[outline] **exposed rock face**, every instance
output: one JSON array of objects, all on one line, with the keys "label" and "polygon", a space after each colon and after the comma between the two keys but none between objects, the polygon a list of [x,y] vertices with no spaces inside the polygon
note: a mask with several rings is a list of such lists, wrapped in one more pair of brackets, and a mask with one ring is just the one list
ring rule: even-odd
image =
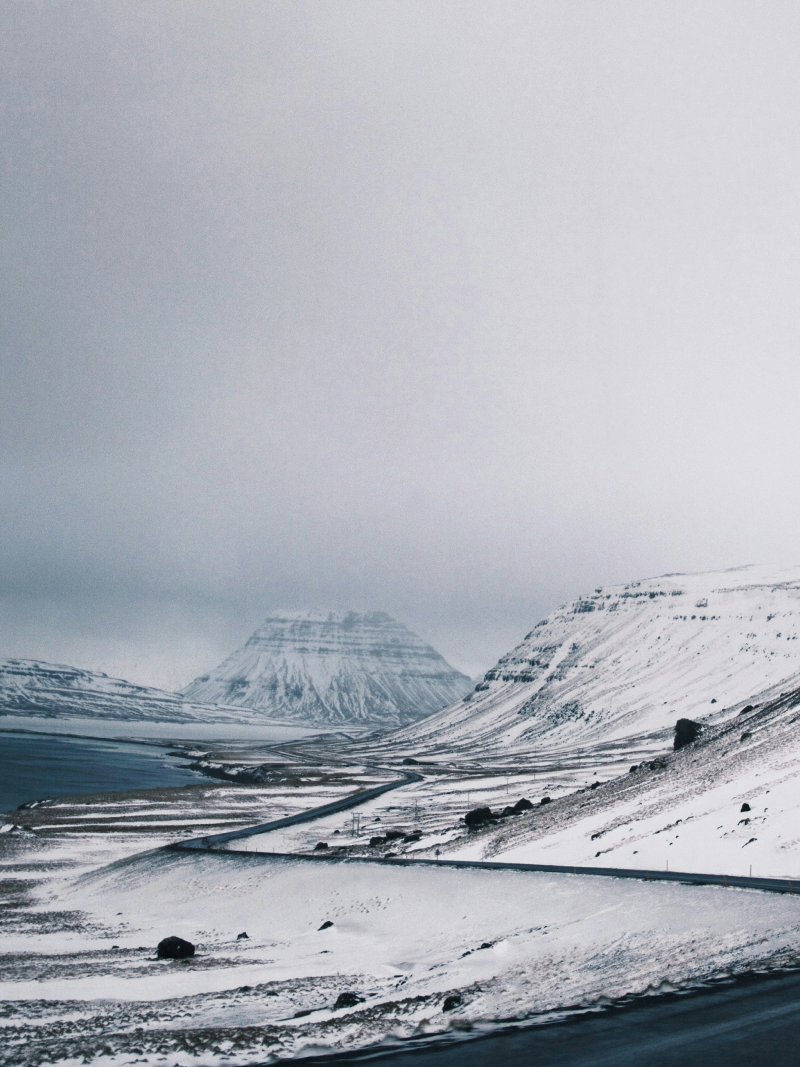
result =
[{"label": "exposed rock face", "polygon": [[435,650],[386,613],[276,612],[246,642],[214,671],[195,680],[182,693],[192,700],[257,709],[280,718],[320,724],[372,724],[385,727],[407,724],[432,713],[460,698],[472,687],[469,679],[450,666]]}]

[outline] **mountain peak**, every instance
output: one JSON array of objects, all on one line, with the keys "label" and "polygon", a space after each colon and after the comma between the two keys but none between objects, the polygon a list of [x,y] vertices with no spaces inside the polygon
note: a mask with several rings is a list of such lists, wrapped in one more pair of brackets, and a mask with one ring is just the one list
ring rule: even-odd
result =
[{"label": "mountain peak", "polygon": [[304,722],[324,724],[372,724],[385,727],[407,724],[430,714],[464,695],[471,687],[470,680],[453,668],[433,649],[401,623],[384,612],[281,610],[271,613],[245,644],[213,671],[196,679],[181,693],[193,700],[245,707]]}]

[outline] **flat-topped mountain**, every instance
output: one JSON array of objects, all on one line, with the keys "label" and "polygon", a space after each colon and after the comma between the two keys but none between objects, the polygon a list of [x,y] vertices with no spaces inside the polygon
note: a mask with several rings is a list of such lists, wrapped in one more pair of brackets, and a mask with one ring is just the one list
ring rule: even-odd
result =
[{"label": "flat-topped mountain", "polygon": [[283,719],[319,724],[371,724],[384,727],[403,725],[431,714],[465,695],[472,687],[471,680],[450,666],[439,653],[400,623],[384,613],[285,611],[272,613],[247,642],[210,673],[194,680],[181,694],[191,700],[256,709]]},{"label": "flat-topped mountain", "polygon": [[733,714],[743,706],[800,684],[800,567],[747,567],[718,572],[669,575],[596,590],[554,611],[493,667],[468,698],[393,737],[394,745],[407,752],[541,752],[551,749],[607,745],[624,748],[628,738],[671,731],[678,717],[714,721]]}]

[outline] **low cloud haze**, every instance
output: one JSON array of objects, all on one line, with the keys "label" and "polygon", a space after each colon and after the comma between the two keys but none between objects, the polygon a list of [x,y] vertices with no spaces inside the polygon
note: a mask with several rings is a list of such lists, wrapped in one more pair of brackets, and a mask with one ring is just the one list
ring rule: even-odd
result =
[{"label": "low cloud haze", "polygon": [[368,608],[390,611],[471,675],[484,670],[559,603],[596,586],[669,571],[800,560],[797,402],[800,368],[799,8],[782,2],[390,2],[13,2],[0,3],[2,286],[0,290],[0,654],[69,662],[173,688],[215,664],[275,608]]}]

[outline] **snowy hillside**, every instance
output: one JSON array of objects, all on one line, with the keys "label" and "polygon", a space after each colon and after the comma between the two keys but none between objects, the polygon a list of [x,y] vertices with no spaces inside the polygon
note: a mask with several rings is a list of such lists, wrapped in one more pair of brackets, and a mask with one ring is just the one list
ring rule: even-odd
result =
[{"label": "snowy hillside", "polygon": [[0,715],[62,717],[89,719],[186,723],[195,722],[238,722],[255,720],[236,709],[210,708],[190,701],[177,695],[152,688],[139,686],[98,673],[69,666],[50,664],[32,660],[10,659],[0,663]]},{"label": "snowy hillside", "polygon": [[432,648],[401,624],[384,613],[280,612],[272,614],[248,641],[212,672],[197,679],[181,692],[190,699],[256,709],[283,719],[322,724],[373,723],[377,726],[395,726],[422,718],[460,698],[471,688],[472,682],[453,668]]},{"label": "snowy hillside", "polygon": [[502,658],[468,698],[393,737],[398,747],[409,752],[452,753],[466,750],[532,752],[604,745],[624,747],[628,738],[671,731],[678,716],[713,721],[732,714],[759,695],[789,687],[800,670],[800,568],[754,567],[692,575],[675,574],[597,590],[559,609],[537,625],[517,648]]},{"label": "snowy hillside", "polygon": [[464,834],[451,845],[453,858],[501,858],[508,861],[623,867],[660,870],[693,871],[800,879],[800,794],[797,787],[800,762],[800,688],[743,711],[724,724],[707,727],[697,741],[678,751],[644,763],[593,789],[582,789],[488,831],[472,835]]}]

